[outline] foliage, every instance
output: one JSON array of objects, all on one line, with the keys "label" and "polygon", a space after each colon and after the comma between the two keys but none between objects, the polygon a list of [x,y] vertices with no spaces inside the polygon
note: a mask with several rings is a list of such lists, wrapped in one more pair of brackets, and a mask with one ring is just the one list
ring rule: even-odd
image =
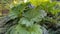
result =
[{"label": "foliage", "polygon": [[27,28],[27,27],[22,26],[20,25],[15,26],[17,27],[12,28],[10,32],[6,33],[7,34],[42,34],[42,30],[41,30],[39,25],[36,24],[32,26]]},{"label": "foliage", "polygon": [[34,4],[32,5],[37,6],[41,4],[42,3],[49,2],[51,0],[30,0],[31,4]]},{"label": "foliage", "polygon": [[[53,2],[51,0],[29,0],[29,2],[23,2],[23,1],[21,3],[20,2],[19,0],[15,1],[15,0],[10,4],[10,9],[9,10],[10,12],[9,12],[8,16],[10,18],[10,20],[16,20],[16,19],[19,19],[17,21],[15,21],[17,23],[8,29],[7,32],[5,34],[43,34],[43,33],[45,34],[49,32],[50,34],[53,34],[54,33],[55,34],[54,32],[55,32],[57,29],[54,31],[55,27],[57,28],[57,27],[59,27],[60,25],[56,25],[60,23],[60,20],[59,20],[60,19],[60,16],[59,13],[60,13],[60,11],[58,7],[60,7],[60,5],[58,5],[58,3],[56,1],[54,1]],[[44,30],[44,28],[43,27],[45,27],[46,29]],[[12,24],[13,22],[9,23]],[[48,32],[47,31],[46,29],[48,29]],[[46,31],[46,33],[44,31]],[[7,22],[8,23],[9,21]],[[14,4],[14,3],[16,3]],[[12,6],[14,6],[12,7]],[[57,7],[57,6],[59,6]],[[52,28],[52,27],[54,27]],[[19,1],[19,2],[18,1]],[[53,33],[52,33],[53,32]]]},{"label": "foliage", "polygon": [[[21,3],[21,4],[19,4],[11,8],[10,10],[10,12],[8,16],[10,16],[10,19],[14,19],[18,17],[21,19],[17,22],[18,24],[15,26],[15,28],[13,27],[13,29],[12,28],[6,34],[25,34],[26,33],[26,34],[42,34],[42,29],[40,29],[41,28],[40,25],[39,26],[36,23],[42,20],[42,18],[44,18],[46,16],[46,12],[44,10],[40,10],[39,8],[35,7],[34,8],[29,8],[29,4],[30,4],[30,2],[27,2],[27,3]],[[37,22],[34,24],[34,22]],[[42,16],[43,14],[44,16]],[[29,30],[28,32],[27,30]],[[39,29],[37,30],[37,29]],[[15,30],[17,30],[15,31]],[[35,25],[36,24],[36,25]],[[24,28],[23,28],[24,27]],[[22,32],[23,32],[23,33]]]}]

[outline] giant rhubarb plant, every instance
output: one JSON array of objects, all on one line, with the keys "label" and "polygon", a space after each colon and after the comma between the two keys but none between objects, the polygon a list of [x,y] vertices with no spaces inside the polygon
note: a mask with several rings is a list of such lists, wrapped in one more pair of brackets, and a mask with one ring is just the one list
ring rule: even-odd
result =
[{"label": "giant rhubarb plant", "polygon": [[[10,9],[10,12],[8,16],[10,16],[11,19],[14,19],[19,17],[19,21],[16,23],[19,23],[15,25],[10,28],[6,33],[7,34],[42,34],[43,33],[43,29],[41,27],[38,23],[39,22],[43,19],[41,18],[44,18],[47,14],[48,10],[49,11],[53,14],[58,10],[54,11],[53,9],[55,5],[55,2],[51,2],[47,0],[43,2],[42,0],[36,0],[38,1],[34,0],[30,0],[29,2],[24,3],[24,2],[15,6]],[[40,2],[40,3],[39,4],[39,2]],[[52,11],[54,12],[51,12]]]}]

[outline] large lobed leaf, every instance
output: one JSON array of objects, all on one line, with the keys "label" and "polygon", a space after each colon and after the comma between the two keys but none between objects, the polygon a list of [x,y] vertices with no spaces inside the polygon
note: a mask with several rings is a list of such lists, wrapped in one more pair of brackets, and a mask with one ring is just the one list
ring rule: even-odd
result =
[{"label": "large lobed leaf", "polygon": [[10,11],[9,15],[8,16],[12,19],[17,18],[15,17],[21,16],[21,14],[25,9],[29,3],[24,4],[26,3],[21,3],[23,4],[18,4],[18,5],[11,8]]},{"label": "large lobed leaf", "polygon": [[43,10],[38,9],[40,8],[33,8],[35,9],[30,9],[30,10],[24,13],[23,12],[23,16],[30,20],[31,21],[32,21],[35,22],[33,21],[37,22],[42,21],[40,20],[46,16],[46,12]]},{"label": "large lobed leaf", "polygon": [[9,31],[9,33],[7,32],[6,34],[38,34],[42,34],[42,30],[40,26],[36,24],[32,26],[27,28],[20,25],[15,26],[17,27],[11,28],[12,30]]},{"label": "large lobed leaf", "polygon": [[30,0],[30,3],[35,6],[38,6],[42,3],[49,2],[51,0]]}]

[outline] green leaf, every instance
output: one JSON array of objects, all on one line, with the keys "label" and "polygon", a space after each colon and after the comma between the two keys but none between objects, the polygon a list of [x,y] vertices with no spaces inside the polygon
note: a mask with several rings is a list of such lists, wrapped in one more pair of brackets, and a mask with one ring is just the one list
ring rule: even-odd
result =
[{"label": "green leaf", "polygon": [[30,0],[30,3],[35,6],[38,6],[43,3],[51,1],[49,0]]},{"label": "green leaf", "polygon": [[[9,34],[42,34],[42,30],[40,26],[36,24],[31,27],[25,28],[27,27],[23,27],[20,25],[18,25],[14,28],[9,31]],[[7,32],[6,34],[8,34]]]},{"label": "green leaf", "polygon": [[40,8],[36,9],[38,8],[34,9],[31,9],[28,11],[24,13],[23,12],[23,16],[27,18],[31,21],[33,21],[38,22],[42,20],[42,17],[43,19],[46,15],[46,12],[43,10],[38,9]]},{"label": "green leaf", "polygon": [[25,9],[29,3],[25,3],[27,4],[23,3],[21,4],[20,4],[11,8],[9,15],[11,19],[13,19],[19,16],[21,16],[21,14]]},{"label": "green leaf", "polygon": [[28,19],[23,17],[23,18],[20,19],[19,24],[24,25],[27,27],[30,26],[32,26],[34,22],[29,20]]}]

